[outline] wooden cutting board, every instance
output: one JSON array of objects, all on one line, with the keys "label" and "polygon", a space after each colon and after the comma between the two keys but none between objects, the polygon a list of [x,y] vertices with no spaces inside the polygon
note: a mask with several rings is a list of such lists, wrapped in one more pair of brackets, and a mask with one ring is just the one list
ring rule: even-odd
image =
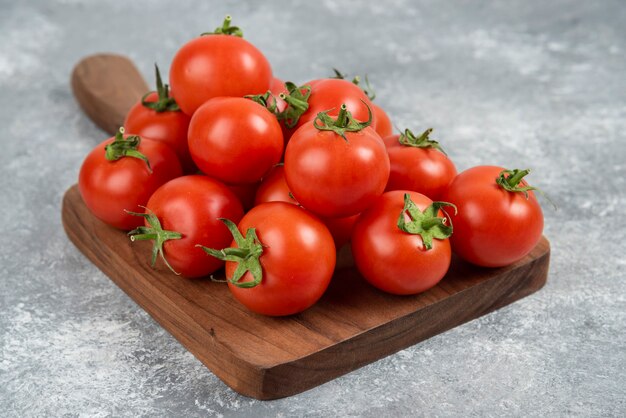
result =
[{"label": "wooden cutting board", "polygon": [[150,242],[131,243],[124,232],[109,227],[91,215],[81,198],[76,185],[66,192],[63,200],[62,217],[67,235],[86,256],[224,382],[239,393],[259,399],[275,399],[299,393],[511,303],[540,289],[546,283],[550,253],[549,242],[544,238],[528,256],[514,265],[497,269],[478,268],[454,258],[449,274],[434,288],[418,296],[402,297],[382,293],[365,282],[354,268],[344,268],[337,271],[327,292],[317,304],[301,314],[282,318],[265,317],[251,313],[232,297],[226,285],[205,279],[190,280],[176,276],[163,267],[153,270],[149,265]]}]

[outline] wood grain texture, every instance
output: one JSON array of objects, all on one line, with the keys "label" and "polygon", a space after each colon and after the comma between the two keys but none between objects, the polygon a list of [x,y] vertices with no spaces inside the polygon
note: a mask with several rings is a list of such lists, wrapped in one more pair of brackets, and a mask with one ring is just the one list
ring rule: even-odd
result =
[{"label": "wood grain texture", "polygon": [[71,84],[73,92],[78,102],[84,111],[94,122],[98,126],[110,134],[114,134],[123,124],[126,115],[130,109],[149,89],[145,81],[133,63],[125,56],[110,54],[96,54],[85,58],[76,64],[71,75]]},{"label": "wood grain texture", "polygon": [[225,285],[208,279],[192,280],[177,277],[161,266],[154,270],[149,266],[150,243],[146,242],[131,243],[124,232],[110,228],[91,215],[83,203],[77,188],[73,185],[63,199],[62,219],[67,235],[85,255],[225,383],[241,394],[260,399],[275,399],[299,393],[520,299],[540,289],[546,282],[549,264],[550,244],[544,237],[529,256],[514,265],[498,269],[477,268],[455,259],[448,275],[434,288],[420,295],[405,297],[384,294],[364,282],[353,268],[344,268],[337,271],[327,292],[317,304],[303,313],[285,318],[272,318],[253,314],[233,299]]}]

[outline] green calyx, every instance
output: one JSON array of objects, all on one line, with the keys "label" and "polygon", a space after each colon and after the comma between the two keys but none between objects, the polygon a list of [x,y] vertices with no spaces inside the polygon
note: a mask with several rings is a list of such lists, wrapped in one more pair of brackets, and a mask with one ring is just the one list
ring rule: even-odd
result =
[{"label": "green calyx", "polygon": [[499,173],[498,177],[495,180],[500,187],[509,192],[522,192],[527,200],[529,197],[528,191],[537,191],[544,197],[545,197],[555,210],[557,209],[557,205],[551,200],[549,196],[540,189],[536,187],[531,186],[526,183],[522,183],[522,179],[532,171],[529,169],[522,170],[518,169],[508,170],[505,169]]},{"label": "green calyx", "polygon": [[[398,228],[407,233],[415,235],[420,235],[427,251],[432,249],[432,243],[433,239],[444,239],[448,238],[452,235],[453,229],[453,225],[447,225],[447,217],[438,217],[439,210],[446,206],[453,207],[456,215],[457,209],[453,203],[435,201],[422,212],[411,199],[407,192],[404,196],[404,207],[398,219],[397,224]],[[405,214],[409,216],[410,221],[406,222]]]},{"label": "green calyx", "polygon": [[[209,248],[199,245],[206,253],[220,260],[238,263],[237,267],[232,278],[226,280],[230,283],[241,288],[251,288],[260,284],[263,276],[262,268],[259,259],[263,252],[263,246],[257,237],[255,228],[249,228],[246,232],[245,238],[239,231],[236,224],[227,219],[220,218],[232,234],[237,247],[232,247],[219,250]],[[248,270],[251,274],[254,280],[245,282],[239,281]]]},{"label": "green calyx", "polygon": [[[355,75],[353,79],[351,80],[353,84],[358,85],[372,102],[376,97],[375,92],[370,83],[367,75],[364,76],[365,82],[365,88],[361,84],[361,79],[359,75]],[[337,68],[333,68],[335,75],[331,78],[340,79],[347,79],[347,74],[342,74]]]},{"label": "green calyx", "polygon": [[440,145],[438,141],[433,140],[428,137],[432,133],[433,129],[429,128],[423,132],[420,136],[416,136],[410,129],[405,129],[404,133],[399,136],[398,141],[401,145],[419,148],[432,148],[437,150],[441,152],[445,155],[447,155]]},{"label": "green calyx", "polygon": [[253,101],[259,104],[269,110],[272,114],[277,115],[277,107],[276,100],[272,93],[268,90],[265,94],[259,95],[247,95],[243,97]]},{"label": "green calyx", "polygon": [[173,272],[178,275],[181,274],[174,270],[165,257],[163,249],[163,244],[169,240],[176,240],[182,238],[182,234],[178,232],[164,230],[157,216],[153,213],[141,213],[126,211],[129,215],[144,217],[150,226],[141,226],[127,233],[129,234],[131,241],[154,240],[154,244],[152,249],[151,266],[154,267],[156,262],[157,255],[160,255],[167,267]]},{"label": "green calyx", "polygon": [[239,27],[235,26],[231,26],[232,17],[230,15],[226,15],[221,27],[217,27],[213,32],[206,32],[201,34],[201,36],[210,35],[214,35],[218,34],[223,35],[228,35],[240,37],[243,37],[243,31]]},{"label": "green calyx", "polygon": [[533,190],[539,190],[535,187],[533,187],[526,184],[522,183],[522,179],[532,171],[529,169],[522,170],[518,169],[511,170],[505,170],[501,171],[496,179],[496,183],[505,190],[511,192],[522,192],[528,200],[528,191]]},{"label": "green calyx", "polygon": [[152,171],[148,158],[137,150],[141,141],[140,137],[136,135],[130,135],[124,138],[124,128],[120,127],[114,138],[115,138],[113,142],[105,146],[105,158],[109,161],[115,161],[125,157],[130,157],[139,159],[145,162],[150,172]]},{"label": "green calyx", "polygon": [[163,84],[158,66],[157,66],[155,62],[156,82],[158,99],[154,102],[150,102],[146,101],[147,96],[153,92],[149,92],[144,95],[141,100],[142,105],[159,113],[166,111],[180,111],[180,108],[173,97],[169,97],[169,85]]},{"label": "green calyx", "polygon": [[361,122],[353,118],[351,113],[347,109],[346,105],[342,104],[337,118],[335,119],[328,115],[330,110],[318,113],[318,114],[313,123],[316,129],[323,131],[332,131],[343,138],[347,142],[349,141],[345,135],[346,132],[358,132],[371,125],[373,116],[370,107],[363,101],[368,110],[368,120],[364,122]]},{"label": "green calyx", "polygon": [[306,85],[298,86],[291,82],[286,82],[287,94],[282,93],[278,96],[287,103],[287,107],[281,112],[277,114],[278,121],[283,121],[286,127],[291,128],[296,126],[302,114],[309,108],[308,101],[311,94],[311,85]]}]

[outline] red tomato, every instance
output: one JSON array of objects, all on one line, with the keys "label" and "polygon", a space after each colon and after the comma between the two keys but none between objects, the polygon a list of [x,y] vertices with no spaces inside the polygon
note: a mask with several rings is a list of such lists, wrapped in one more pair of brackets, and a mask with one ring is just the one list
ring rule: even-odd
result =
[{"label": "red tomato", "polygon": [[[528,186],[524,179],[508,187],[518,191],[508,191],[496,182],[503,172],[509,177],[512,173],[507,173],[504,168],[495,166],[477,166],[460,173],[451,183],[444,197],[445,200],[455,204],[459,213],[455,216],[450,214],[455,230],[451,240],[453,250],[462,258],[474,264],[489,267],[498,267],[508,265],[521,259],[535,247],[541,238],[543,229],[543,216],[541,208],[532,190],[520,190]],[[523,171],[518,175],[525,175]]]},{"label": "red tomato", "polygon": [[[264,55],[250,43],[238,36],[217,33],[203,35],[186,43],[176,54],[172,62],[170,70],[170,79],[172,94],[183,111],[189,115],[193,114],[203,103],[212,98],[225,96],[242,97],[246,95],[265,93],[269,88],[272,76],[270,64]],[[228,28],[230,20],[223,25]]]},{"label": "red tomato", "polygon": [[393,129],[391,121],[389,117],[385,111],[379,106],[372,102],[372,110],[375,116],[376,122],[376,126],[375,131],[383,138],[384,138],[393,134]]},{"label": "red tomato", "polygon": [[[368,119],[369,112],[368,107],[372,108],[372,103],[364,92],[356,85],[349,81],[341,79],[323,79],[312,82],[311,94],[308,100],[308,108],[300,117],[296,125],[296,129],[308,122],[314,120],[319,112],[329,111],[329,115],[334,116],[338,115],[341,105],[345,104],[348,110],[356,120],[364,121]],[[376,117],[374,114],[370,127],[376,128]]]},{"label": "red tomato", "polygon": [[284,176],[284,165],[277,165],[265,176],[257,190],[254,205],[254,207],[266,202],[279,201],[290,203],[297,204],[294,198],[290,196],[290,191]]},{"label": "red tomato", "polygon": [[[284,176],[284,166],[278,165],[265,177],[257,191],[255,202],[255,206],[265,203],[275,201],[280,201],[297,205],[300,204],[292,197]],[[349,242],[353,228],[359,214],[340,218],[328,218],[318,217],[327,227],[332,235],[337,249]]]},{"label": "red tomato", "polygon": [[258,182],[273,166],[279,162],[283,152],[283,139],[280,126],[275,116],[261,105],[245,98],[227,98],[223,97],[210,100],[200,107],[192,117],[188,133],[189,149],[194,161],[201,171],[210,176],[229,184],[246,184]]},{"label": "red tomato", "polygon": [[359,214],[340,218],[319,218],[327,227],[333,237],[337,250],[338,250],[350,241],[356,222],[359,218]]},{"label": "red tomato", "polygon": [[[385,138],[390,161],[390,176],[385,190],[411,190],[424,194],[434,200],[440,200],[457,173],[456,167],[453,163],[441,149],[436,141],[429,140],[428,136],[431,130],[429,129],[419,137],[415,137],[409,129],[402,135],[395,135]],[[402,144],[398,141],[402,137]]]},{"label": "red tomato", "polygon": [[[336,259],[335,247],[330,233],[323,223],[306,211],[294,205],[282,202],[273,202],[258,205],[245,215],[237,227],[233,227],[249,238],[248,254],[253,253],[259,254],[256,261],[246,258],[247,265],[258,273],[256,278],[249,270],[239,278],[234,275],[240,263],[235,261],[226,261],[226,276],[229,280],[228,286],[235,298],[249,309],[257,313],[274,316],[290,315],[301,312],[313,305],[326,290],[333,275]],[[245,249],[242,239],[236,238],[231,244],[232,248]],[[257,239],[252,241],[252,227],[255,231]]]},{"label": "red tomato", "polygon": [[369,126],[355,132],[345,131],[345,138],[330,130],[319,130],[312,121],[298,129],[287,146],[285,156],[285,177],[289,188],[298,202],[307,209],[323,217],[344,217],[358,214],[364,210],[379,196],[383,193],[389,174],[389,159],[383,143],[377,133]]},{"label": "red tomato", "polygon": [[[153,214],[158,220],[163,231],[178,233],[180,238],[167,239],[159,251],[158,242],[155,245],[164,259],[174,271],[190,278],[201,277],[212,273],[224,265],[222,261],[206,255],[198,245],[221,249],[230,243],[232,237],[226,226],[217,218],[225,218],[237,221],[243,217],[243,209],[237,197],[221,182],[202,175],[189,175],[172,180],[160,187],[148,201],[146,215]],[[135,240],[142,239],[141,234],[147,232],[143,230],[134,235]],[[146,218],[145,227],[152,227]]]},{"label": "red tomato", "polygon": [[[357,220],[352,237],[352,252],[356,266],[366,280],[375,287],[389,293],[401,295],[417,294],[433,287],[445,276],[451,261],[451,249],[448,239],[432,239],[432,247],[428,249],[422,236],[402,231],[398,225],[401,214],[406,223],[418,217],[409,217],[405,208],[405,193],[409,196],[420,214],[433,203],[428,197],[413,191],[392,191],[384,194],[368,209]],[[441,211],[436,210],[438,217],[442,217]]]},{"label": "red tomato", "polygon": [[[167,111],[159,112],[145,106],[140,101],[132,107],[126,117],[124,124],[126,132],[165,143],[175,151],[183,168],[186,173],[192,173],[197,170],[190,155],[187,142],[187,133],[190,120],[189,116],[180,111]],[[152,92],[143,100],[148,103],[155,103],[159,100],[156,92]]]},{"label": "red tomato", "polygon": [[[126,213],[125,210],[134,211],[145,205],[154,191],[169,180],[182,175],[181,166],[173,150],[168,146],[161,142],[145,139],[140,140],[138,136],[123,135],[119,133],[114,137],[110,138],[101,143],[88,154],[81,167],[79,175],[78,185],[80,193],[86,205],[94,215],[107,224],[120,229],[129,230],[143,224],[142,220]],[[127,155],[113,161],[107,160],[105,148],[113,143],[119,144],[124,148],[137,151],[147,158],[150,168],[144,160]],[[140,142],[137,147],[131,146],[130,142]]]}]

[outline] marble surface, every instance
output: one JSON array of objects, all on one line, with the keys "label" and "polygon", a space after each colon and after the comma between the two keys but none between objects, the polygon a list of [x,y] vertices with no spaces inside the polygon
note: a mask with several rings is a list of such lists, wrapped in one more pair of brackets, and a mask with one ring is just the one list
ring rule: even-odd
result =
[{"label": "marble surface", "polygon": [[[0,247],[0,416],[586,416],[624,416],[626,412],[626,133],[626,8],[621,1],[518,0],[506,2],[409,0],[363,1],[190,1],[0,0],[0,205],[2,216]],[[531,182],[549,193],[559,208],[554,212],[544,200],[546,230],[553,249],[548,285],[531,297],[299,395],[267,403],[250,399],[231,391],[77,251],[64,234],[60,221],[60,204],[64,191],[76,181],[81,160],[105,135],[82,114],[72,96],[68,81],[72,67],[83,55],[105,51],[127,54],[149,78],[155,61],[165,70],[179,44],[216,25],[230,12],[249,38],[268,56],[277,75],[297,82],[329,74],[332,67],[368,75],[378,91],[377,102],[388,110],[398,127],[432,128],[460,169],[483,163],[532,168]]]}]

